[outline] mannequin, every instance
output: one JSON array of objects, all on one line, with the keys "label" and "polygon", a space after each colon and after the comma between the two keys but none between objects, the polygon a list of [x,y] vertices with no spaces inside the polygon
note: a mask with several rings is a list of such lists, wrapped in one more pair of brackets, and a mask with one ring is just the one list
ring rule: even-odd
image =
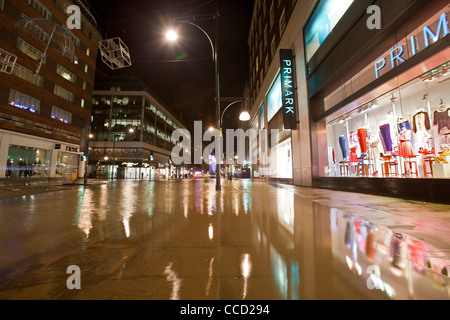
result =
[{"label": "mannequin", "polygon": [[432,139],[432,135],[428,132],[431,128],[429,116],[427,112],[421,110],[413,116],[413,131],[416,135],[417,139],[416,140],[418,144],[419,150],[430,150],[433,148],[430,144],[430,139]]},{"label": "mannequin", "polygon": [[352,131],[350,135],[350,162],[353,163],[358,163],[358,147],[359,145],[358,136],[356,132]]},{"label": "mannequin", "polygon": [[406,122],[399,124],[399,130],[400,128],[399,137],[399,143],[400,141],[399,150],[399,156],[404,157],[408,158],[414,156],[414,153],[413,148],[411,142],[412,135],[411,131],[407,127]]},{"label": "mannequin", "polygon": [[344,162],[347,158],[347,157],[346,140],[344,135],[341,135],[339,138],[339,142],[341,149]]},{"label": "mannequin", "polygon": [[359,130],[358,128],[358,137],[361,150],[361,157],[366,157],[367,155],[367,133],[365,129],[364,128],[360,128]]}]

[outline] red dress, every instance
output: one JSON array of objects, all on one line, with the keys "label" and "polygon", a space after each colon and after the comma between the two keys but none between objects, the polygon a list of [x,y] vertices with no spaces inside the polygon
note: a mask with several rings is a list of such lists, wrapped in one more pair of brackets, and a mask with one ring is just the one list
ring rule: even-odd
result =
[{"label": "red dress", "polygon": [[414,156],[414,151],[411,142],[410,143],[411,137],[411,131],[409,130],[405,130],[400,133],[399,138],[400,143],[399,148],[399,156],[404,157],[410,157]]}]

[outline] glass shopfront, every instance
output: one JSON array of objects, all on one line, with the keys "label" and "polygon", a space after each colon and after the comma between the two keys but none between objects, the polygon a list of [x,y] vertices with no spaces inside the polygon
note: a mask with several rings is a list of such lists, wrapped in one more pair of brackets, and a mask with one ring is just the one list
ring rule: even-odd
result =
[{"label": "glass shopfront", "polygon": [[71,179],[72,175],[72,169],[78,169],[79,167],[79,160],[80,156],[78,154],[74,154],[63,152],[58,152],[57,160],[56,175],[57,177],[61,177],[65,179]]},{"label": "glass shopfront", "polygon": [[328,164],[321,172],[323,176],[359,177],[450,178],[450,94],[449,90],[450,70],[450,63],[448,62],[395,89],[328,122],[326,126],[328,153]]},{"label": "glass shopfront", "polygon": [[40,149],[22,146],[10,145],[9,148],[7,166],[6,177],[13,178],[24,178],[33,177],[40,178],[49,177],[51,160],[51,151],[49,150]]}]

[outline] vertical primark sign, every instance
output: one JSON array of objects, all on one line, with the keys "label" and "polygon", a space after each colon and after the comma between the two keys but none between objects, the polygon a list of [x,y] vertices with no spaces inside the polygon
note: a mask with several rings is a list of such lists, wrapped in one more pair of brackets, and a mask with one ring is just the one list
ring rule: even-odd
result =
[{"label": "vertical primark sign", "polygon": [[293,52],[289,49],[281,49],[280,52],[281,74],[282,98],[283,119],[284,125],[284,129],[289,130],[297,130],[297,115],[296,82],[294,62]]}]

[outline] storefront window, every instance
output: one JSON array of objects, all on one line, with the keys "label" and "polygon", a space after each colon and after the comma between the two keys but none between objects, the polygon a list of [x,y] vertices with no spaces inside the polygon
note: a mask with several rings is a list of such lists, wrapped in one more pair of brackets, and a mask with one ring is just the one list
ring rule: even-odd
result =
[{"label": "storefront window", "polygon": [[75,154],[72,154],[64,152],[58,152],[57,162],[56,175],[58,177],[62,177],[66,179],[71,179],[72,173],[72,169],[78,169],[79,167],[79,155]]},{"label": "storefront window", "polygon": [[269,122],[275,115],[282,106],[282,94],[281,79],[281,75],[279,75],[276,79],[267,97],[268,119]]},{"label": "storefront window", "polygon": [[292,167],[292,155],[291,138],[289,138],[276,145],[271,148],[271,161],[270,166],[271,176],[275,178],[291,179],[293,178]]},{"label": "storefront window", "polygon": [[329,176],[362,177],[450,178],[450,94],[448,87],[450,68],[450,62],[441,66],[402,86],[327,123],[328,161],[328,166],[322,170],[322,175]]},{"label": "storefront window", "polygon": [[10,145],[9,147],[7,165],[7,171],[6,176],[12,178],[45,177],[49,177],[49,171],[51,159],[51,151],[42,149]]}]

